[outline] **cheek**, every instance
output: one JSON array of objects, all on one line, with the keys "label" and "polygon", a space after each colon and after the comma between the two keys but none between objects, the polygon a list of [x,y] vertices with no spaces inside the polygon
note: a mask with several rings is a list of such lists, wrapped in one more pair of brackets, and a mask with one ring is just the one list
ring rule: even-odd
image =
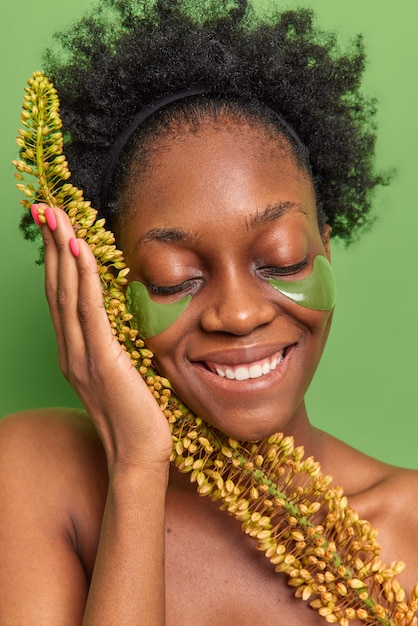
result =
[{"label": "cheek", "polygon": [[162,374],[169,376],[167,370],[171,365],[175,373],[176,369],[175,361],[183,360],[182,353],[187,351],[185,342],[195,327],[197,318],[193,309],[193,298],[190,303],[176,320],[172,321],[171,325],[161,332],[147,339],[146,340],[146,345],[154,354],[156,363]]},{"label": "cheek", "polygon": [[[146,346],[153,352],[154,356],[153,360],[158,374],[167,378],[172,385],[175,393],[185,402],[185,390],[182,385],[184,370],[183,371],[184,359],[184,355],[179,344],[179,340],[178,336],[174,337],[170,330],[167,331],[146,341]],[[190,388],[190,380],[186,386]]]},{"label": "cheek", "polygon": [[312,357],[314,364],[315,370],[324,350],[331,326],[333,315],[333,309],[332,311],[322,312],[317,312],[319,311],[312,312],[313,316],[308,325],[312,337],[316,340],[312,345]]},{"label": "cheek", "polygon": [[333,317],[334,313],[334,309],[330,311],[324,322],[324,326],[323,331],[324,339],[326,340],[329,334],[331,327]]}]

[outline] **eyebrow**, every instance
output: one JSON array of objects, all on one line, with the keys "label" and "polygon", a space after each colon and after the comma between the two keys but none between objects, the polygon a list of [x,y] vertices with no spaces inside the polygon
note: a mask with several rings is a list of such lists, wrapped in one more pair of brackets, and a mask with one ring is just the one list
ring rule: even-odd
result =
[{"label": "eyebrow", "polygon": [[167,243],[180,242],[193,242],[197,237],[188,232],[181,229],[172,227],[167,228],[153,228],[137,239],[134,246],[137,247],[144,243],[159,242]]},{"label": "eyebrow", "polygon": [[307,213],[300,204],[290,201],[284,201],[277,204],[267,206],[264,210],[260,211],[258,210],[246,220],[246,226],[247,230],[253,229],[261,225],[276,221],[289,211],[295,211],[306,215]]},{"label": "eyebrow", "polygon": [[[171,243],[175,243],[179,242],[190,243],[194,242],[198,237],[197,235],[179,228],[170,227],[166,228],[155,228],[151,229],[145,233],[135,241],[135,249],[141,245],[154,242]],[[299,204],[289,201],[271,205],[260,211],[258,210],[246,219],[246,229],[249,230],[253,229],[260,225],[276,221],[286,213],[292,210],[302,213],[306,215],[306,211]]]}]

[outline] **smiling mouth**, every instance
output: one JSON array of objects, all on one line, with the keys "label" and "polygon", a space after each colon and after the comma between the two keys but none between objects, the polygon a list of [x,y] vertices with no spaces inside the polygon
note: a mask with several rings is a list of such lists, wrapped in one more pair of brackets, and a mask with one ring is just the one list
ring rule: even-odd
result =
[{"label": "smiling mouth", "polygon": [[272,356],[253,363],[241,364],[234,366],[215,363],[205,363],[206,367],[213,373],[218,375],[220,377],[232,380],[242,381],[259,378],[267,375],[274,371],[277,367],[285,358],[289,348],[284,348],[284,349]]}]

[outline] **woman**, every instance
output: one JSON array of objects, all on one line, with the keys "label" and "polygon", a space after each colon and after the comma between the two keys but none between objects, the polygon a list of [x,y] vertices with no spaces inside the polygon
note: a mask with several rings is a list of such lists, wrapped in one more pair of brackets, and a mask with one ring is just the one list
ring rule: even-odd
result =
[{"label": "woman", "polygon": [[[408,503],[417,475],[376,462],[310,425],[303,399],[323,351],[331,321],[334,302],[328,267],[331,235],[350,240],[366,222],[373,189],[382,181],[373,171],[372,109],[358,91],[364,57],[360,43],[352,54],[337,54],[332,37],[314,30],[309,12],[283,13],[272,24],[257,24],[243,1],[235,9],[220,3],[191,19],[175,2],[137,8],[129,2],[109,2],[112,11],[87,18],[62,38],[67,56],[47,58],[47,70],[60,92],[64,126],[71,135],[67,151],[75,181],[106,217],[131,269],[130,280],[141,287],[132,297],[134,308],[153,310],[149,323],[138,322],[162,374],[170,379],[177,394],[212,427],[242,441],[258,441],[280,431],[295,438],[345,490],[358,514],[379,527],[383,561],[406,560],[410,566],[399,579],[409,589],[418,577],[417,556],[408,539],[417,523]],[[26,412],[1,421],[2,553],[0,623],[31,623],[106,624],[268,624],[323,623],[323,619],[298,599],[234,521],[197,493],[184,476],[168,469],[172,443],[167,421],[109,329],[93,256],[84,242],[76,238],[65,214],[56,207],[34,207],[33,215],[45,243],[46,289],[58,342],[61,367],[88,412],[55,409]],[[163,305],[166,312],[156,319],[154,304]],[[318,305],[319,283],[324,284],[324,297]],[[180,303],[174,314],[164,305]],[[396,504],[384,506],[395,492]],[[290,296],[282,283],[292,284]]]}]

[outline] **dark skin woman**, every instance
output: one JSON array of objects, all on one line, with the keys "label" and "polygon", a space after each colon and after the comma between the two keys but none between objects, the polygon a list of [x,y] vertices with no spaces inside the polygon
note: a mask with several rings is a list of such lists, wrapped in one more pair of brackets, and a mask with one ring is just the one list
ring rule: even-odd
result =
[{"label": "dark skin woman", "polygon": [[[186,309],[169,327],[146,340],[159,369],[190,408],[218,430],[243,441],[257,441],[279,431],[292,436],[345,491],[358,514],[378,527],[383,561],[405,560],[409,565],[399,580],[409,590],[418,578],[418,550],[409,540],[418,521],[409,495],[417,489],[417,473],[377,462],[311,425],[303,399],[324,349],[333,312],[304,307],[271,288],[270,277],[302,280],[311,274],[317,256],[330,260],[331,229],[350,232],[362,221],[353,209],[351,222],[326,212],[327,199],[320,170],[310,162],[293,133],[271,114],[271,103],[254,106],[243,97],[213,93],[195,95],[162,108],[123,147],[108,195],[108,216],[131,271],[128,279],[146,284],[151,300],[164,304],[192,296]],[[30,624],[173,625],[323,624],[325,620],[298,598],[237,523],[206,498],[200,498],[186,477],[169,467],[172,441],[167,421],[108,326],[95,260],[86,242],[75,238],[69,219],[58,207],[40,207],[47,221],[39,227],[45,248],[46,291],[58,344],[61,367],[86,410],[54,409],[27,411],[4,419],[0,424],[0,487],[2,495],[0,522],[0,623]],[[74,121],[71,157],[88,152],[86,137]],[[377,184],[364,158],[362,198]]]}]

